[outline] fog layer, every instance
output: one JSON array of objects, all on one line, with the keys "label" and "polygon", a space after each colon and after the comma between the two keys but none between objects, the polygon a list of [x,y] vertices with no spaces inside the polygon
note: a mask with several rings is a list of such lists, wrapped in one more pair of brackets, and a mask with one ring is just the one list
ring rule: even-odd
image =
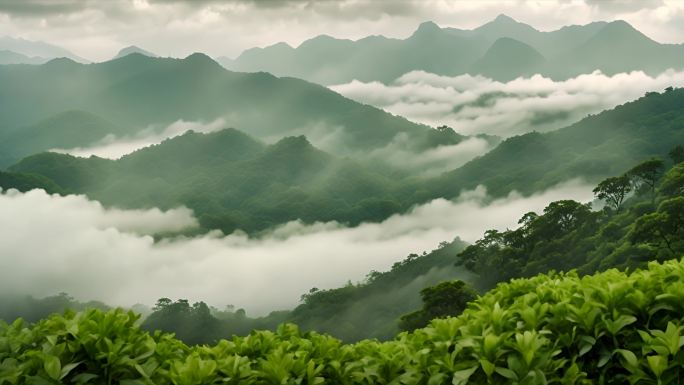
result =
[{"label": "fog layer", "polygon": [[341,285],[349,280],[359,281],[371,270],[384,270],[410,253],[434,249],[439,242],[458,236],[467,241],[475,241],[488,228],[504,229],[517,226],[517,220],[524,213],[532,210],[539,211],[549,202],[560,199],[573,199],[584,201],[591,199],[591,187],[579,181],[571,181],[530,197],[523,197],[513,192],[506,198],[490,201],[483,187],[464,193],[455,201],[438,199],[376,224],[363,224],[355,228],[347,228],[335,223],[304,224],[293,221],[256,240],[239,233],[226,236],[217,233],[191,238],[175,238],[156,242],[147,234],[177,230],[197,225],[188,210],[183,208],[164,212],[157,210],[109,210],[82,196],[51,196],[41,190],[24,193],[13,191],[0,193],[0,293],[43,296],[65,291],[82,300],[96,299],[117,305],[129,305],[140,302],[150,304],[160,297],[184,298],[204,301],[219,306],[230,304],[245,308],[252,314],[262,314],[271,310],[294,307],[300,295],[312,287],[329,288]]},{"label": "fog layer", "polygon": [[142,130],[133,136],[118,137],[114,135],[109,135],[91,146],[68,149],[52,149],[51,151],[70,154],[75,156],[88,157],[94,155],[102,158],[117,159],[125,155],[145,147],[161,143],[162,141],[182,134],[190,130],[202,133],[207,133],[226,128],[226,122],[222,119],[218,119],[208,123],[179,120],[161,129],[157,127],[149,127]]},{"label": "fog layer", "polygon": [[642,96],[646,91],[660,91],[669,86],[679,87],[684,86],[684,72],[667,71],[655,77],[650,76],[640,71],[607,76],[598,71],[563,81],[557,81],[538,75],[527,78],[519,78],[505,83],[496,81],[480,76],[462,75],[454,77],[441,76],[421,71],[413,71],[402,76],[390,85],[374,82],[365,83],[358,81],[330,87],[334,90],[352,99],[375,106],[417,122],[435,126],[448,125],[463,134],[492,134],[505,137],[532,131],[546,131],[564,126],[580,119],[591,113],[596,113]]}]

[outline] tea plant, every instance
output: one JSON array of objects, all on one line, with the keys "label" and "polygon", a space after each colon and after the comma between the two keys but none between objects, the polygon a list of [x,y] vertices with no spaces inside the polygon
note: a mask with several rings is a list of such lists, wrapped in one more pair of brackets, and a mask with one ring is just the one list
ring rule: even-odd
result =
[{"label": "tea plant", "polygon": [[114,384],[133,385],[156,384],[194,385],[201,384],[389,384],[395,385],[480,384],[603,384],[662,385],[683,383],[684,375],[684,262],[674,260],[629,273],[613,270],[590,276],[579,277],[576,273],[543,275],[502,284],[473,302],[459,317],[435,320],[426,328],[399,334],[394,341],[382,343],[375,340],[364,340],[355,344],[344,344],[332,337],[315,333],[303,333],[293,324],[283,324],[275,332],[256,331],[247,336],[224,340],[215,345],[189,347],[168,334],[150,334],[138,328],[138,316],[130,312],[91,310],[52,316],[31,326],[22,320],[0,325],[0,385],[19,384]]}]

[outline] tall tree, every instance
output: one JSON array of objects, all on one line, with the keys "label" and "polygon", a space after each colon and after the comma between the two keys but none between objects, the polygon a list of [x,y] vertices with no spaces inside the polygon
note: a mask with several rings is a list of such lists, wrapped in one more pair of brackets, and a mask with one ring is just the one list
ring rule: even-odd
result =
[{"label": "tall tree", "polygon": [[671,196],[682,195],[684,194],[684,162],[676,165],[666,173],[661,183],[658,191],[662,194]]},{"label": "tall tree", "polygon": [[616,177],[611,177],[606,179],[599,183],[597,187],[593,191],[597,198],[605,201],[608,205],[613,207],[618,213],[626,196],[632,190],[630,178],[626,175]]},{"label": "tall tree", "polygon": [[665,165],[663,159],[654,158],[643,162],[629,170],[627,174],[631,179],[634,184],[636,190],[640,189],[643,186],[648,186],[651,193],[652,199],[655,199],[655,188],[659,179],[662,175]]},{"label": "tall tree", "polygon": [[669,152],[669,156],[673,162],[674,164],[678,164],[684,162],[684,147],[681,145],[677,145]]},{"label": "tall tree", "polygon": [[427,326],[432,319],[458,315],[464,311],[468,303],[477,297],[477,293],[464,282],[459,280],[443,282],[435,286],[425,288],[420,292],[423,302],[423,307],[421,310],[402,316],[400,320],[400,329],[410,331]]},{"label": "tall tree", "polygon": [[684,231],[684,197],[680,196],[662,202],[655,213],[648,214],[638,218],[630,235],[630,241],[634,243],[646,243],[656,247],[665,247],[674,256],[681,251],[676,242],[681,243],[682,236]]}]

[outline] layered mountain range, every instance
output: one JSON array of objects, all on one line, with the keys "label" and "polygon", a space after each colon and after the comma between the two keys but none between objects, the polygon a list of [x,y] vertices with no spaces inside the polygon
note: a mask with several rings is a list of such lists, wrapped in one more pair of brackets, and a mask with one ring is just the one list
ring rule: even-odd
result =
[{"label": "layered mountain range", "polygon": [[409,38],[401,39],[372,36],[354,41],[323,35],[307,40],[295,48],[283,43],[261,48],[248,49],[235,59],[219,58],[219,62],[227,68],[238,71],[265,71],[280,76],[292,76],[327,85],[345,83],[353,80],[389,82],[410,71],[423,71],[449,76],[464,74],[477,74],[503,81],[539,73],[555,79],[565,79],[597,70],[610,74],[639,70],[655,75],[669,68],[684,69],[684,46],[680,44],[661,44],[651,39],[624,21],[596,22],[585,25],[568,26],[552,31],[541,31],[504,15],[499,15],[496,19],[472,30],[440,27],[432,22],[424,22]]}]

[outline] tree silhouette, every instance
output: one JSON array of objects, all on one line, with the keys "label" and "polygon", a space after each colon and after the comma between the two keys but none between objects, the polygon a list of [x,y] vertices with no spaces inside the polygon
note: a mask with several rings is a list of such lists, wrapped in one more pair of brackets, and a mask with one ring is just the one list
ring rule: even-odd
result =
[{"label": "tree silhouette", "polygon": [[684,162],[684,147],[680,145],[678,145],[673,148],[669,153],[669,157],[670,157],[674,164],[678,164]]},{"label": "tree silhouette", "polygon": [[643,162],[629,170],[627,174],[631,179],[634,184],[636,191],[643,186],[648,186],[651,193],[652,199],[655,199],[655,188],[657,183],[663,172],[665,164],[662,159],[654,158]]},{"label": "tree silhouette", "polygon": [[616,177],[610,177],[599,183],[597,187],[593,191],[597,198],[605,201],[610,206],[611,206],[619,213],[622,204],[627,194],[632,190],[631,185],[631,179],[626,175]]}]

